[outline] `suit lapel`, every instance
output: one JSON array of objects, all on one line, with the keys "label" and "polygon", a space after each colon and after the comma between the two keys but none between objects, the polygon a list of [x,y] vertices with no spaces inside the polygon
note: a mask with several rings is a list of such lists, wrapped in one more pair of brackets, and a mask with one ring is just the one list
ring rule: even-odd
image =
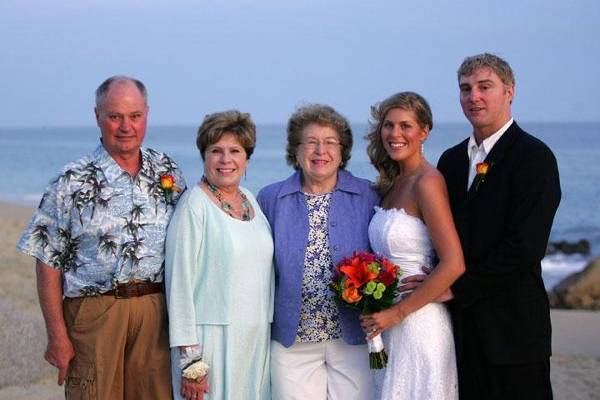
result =
[{"label": "suit lapel", "polygon": [[[495,171],[501,164],[502,160],[519,135],[522,130],[518,126],[514,121],[507,130],[496,143],[484,161],[489,164],[489,169],[486,175],[486,180],[495,173]],[[478,185],[476,185],[474,180],[467,193],[466,200],[468,202],[472,201],[480,191],[482,185],[485,185],[485,181]]]},{"label": "suit lapel", "polygon": [[469,159],[467,150],[468,144],[468,139],[460,144],[455,175],[456,182],[455,187],[459,189],[456,192],[458,204],[462,204],[466,201],[467,195],[467,189],[469,170]]}]

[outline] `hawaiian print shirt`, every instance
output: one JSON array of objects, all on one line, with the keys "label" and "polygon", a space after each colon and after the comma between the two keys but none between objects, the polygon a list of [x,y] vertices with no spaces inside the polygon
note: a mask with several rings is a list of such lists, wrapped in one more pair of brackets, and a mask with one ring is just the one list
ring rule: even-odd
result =
[{"label": "hawaiian print shirt", "polygon": [[[95,295],[114,289],[116,284],[136,280],[162,283],[164,266],[164,245],[167,226],[176,203],[185,186],[184,178],[176,163],[165,154],[149,149],[141,148],[142,164],[139,172],[134,178],[123,170],[106,151],[100,144],[93,153],[65,166],[60,174],[50,182],[36,212],[17,245],[17,249],[63,272],[63,294],[67,297],[77,297]],[[166,193],[159,183],[162,175],[172,175],[175,179],[175,185],[181,190]]]},{"label": "hawaiian print shirt", "polygon": [[331,201],[331,193],[319,195],[305,194],[308,211],[309,225],[308,241],[305,254],[300,319],[296,340],[298,342],[321,342],[341,338],[341,330],[338,310],[333,293],[328,287],[333,277],[333,268],[329,245],[328,221],[329,217],[329,208]]}]

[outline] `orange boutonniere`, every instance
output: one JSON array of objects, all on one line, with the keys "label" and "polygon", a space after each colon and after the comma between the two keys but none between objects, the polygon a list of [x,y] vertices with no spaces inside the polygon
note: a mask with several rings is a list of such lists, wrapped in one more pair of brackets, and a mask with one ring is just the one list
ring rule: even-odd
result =
[{"label": "orange boutonniere", "polygon": [[474,184],[475,191],[479,191],[479,186],[484,182],[487,174],[492,164],[484,161],[476,164],[476,177],[475,175],[473,186]]},{"label": "orange boutonniere", "polygon": [[173,175],[168,174],[160,176],[160,186],[164,193],[166,202],[169,203],[171,202],[173,192],[180,192],[181,190],[175,183],[175,179]]},{"label": "orange boutonniere", "polygon": [[476,170],[477,174],[486,175],[488,171],[489,167],[489,164],[486,162],[481,162],[476,165]]}]

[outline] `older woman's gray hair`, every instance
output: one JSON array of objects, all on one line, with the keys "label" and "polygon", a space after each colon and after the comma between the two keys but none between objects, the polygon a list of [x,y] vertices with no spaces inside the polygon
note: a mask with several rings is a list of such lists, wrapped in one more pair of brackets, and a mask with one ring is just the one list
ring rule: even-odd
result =
[{"label": "older woman's gray hair", "polygon": [[196,143],[203,161],[205,158],[204,154],[207,147],[218,142],[224,134],[232,134],[237,139],[244,149],[249,160],[253,152],[256,144],[256,127],[251,118],[249,113],[243,113],[237,110],[228,110],[207,115],[198,130]]},{"label": "older woman's gray hair", "polygon": [[319,104],[310,104],[297,109],[288,121],[287,132],[286,162],[296,170],[300,168],[296,158],[297,148],[301,144],[303,129],[312,124],[328,127],[337,132],[341,147],[341,159],[340,168],[344,169],[351,157],[351,153],[353,142],[352,132],[348,120],[330,106]]}]

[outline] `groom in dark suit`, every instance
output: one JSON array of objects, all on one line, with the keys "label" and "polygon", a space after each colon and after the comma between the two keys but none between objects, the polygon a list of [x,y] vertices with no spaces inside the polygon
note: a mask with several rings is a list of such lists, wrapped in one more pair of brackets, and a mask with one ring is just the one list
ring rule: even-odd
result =
[{"label": "groom in dark suit", "polygon": [[515,92],[514,75],[508,63],[495,55],[486,53],[466,58],[458,70],[461,106],[474,131],[469,138],[444,152],[439,161],[438,168],[446,179],[452,211],[464,252],[466,271],[451,288],[454,297],[451,306],[455,330],[461,399],[552,399],[552,392],[550,380],[551,326],[548,301],[541,275],[541,260],[544,256],[553,220],[561,195],[557,162],[552,152],[544,143],[522,130],[511,117],[511,105]]}]

